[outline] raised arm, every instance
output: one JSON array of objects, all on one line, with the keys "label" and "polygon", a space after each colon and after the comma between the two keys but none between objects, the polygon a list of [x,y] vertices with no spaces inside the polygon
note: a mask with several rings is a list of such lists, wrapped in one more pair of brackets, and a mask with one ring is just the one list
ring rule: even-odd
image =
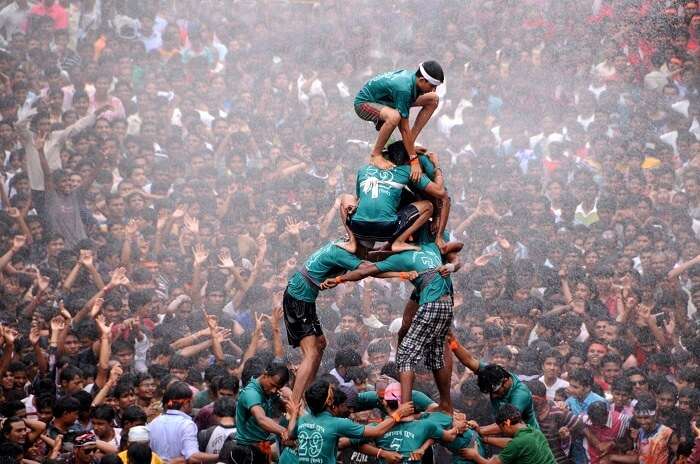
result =
[{"label": "raised arm", "polygon": [[468,350],[461,345],[451,332],[448,335],[447,340],[450,348],[460,362],[465,366],[469,368],[472,372],[476,373],[479,369],[480,364],[479,360],[472,355]]}]

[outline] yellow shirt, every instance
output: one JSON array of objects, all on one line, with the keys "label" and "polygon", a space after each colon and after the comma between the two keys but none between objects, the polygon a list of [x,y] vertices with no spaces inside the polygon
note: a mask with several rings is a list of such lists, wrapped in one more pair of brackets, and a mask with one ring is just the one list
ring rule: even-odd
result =
[{"label": "yellow shirt", "polygon": [[[155,453],[152,453],[152,455],[151,464],[164,464],[162,459]],[[123,452],[118,453],[118,456],[124,464],[128,464],[127,450],[121,451]]]}]

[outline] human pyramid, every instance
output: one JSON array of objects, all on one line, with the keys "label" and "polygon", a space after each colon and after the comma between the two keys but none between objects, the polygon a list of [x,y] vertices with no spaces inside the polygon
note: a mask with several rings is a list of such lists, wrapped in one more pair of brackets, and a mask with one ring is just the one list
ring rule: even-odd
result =
[{"label": "human pyramid", "polygon": [[[314,304],[319,292],[347,282],[355,282],[367,277],[398,278],[410,281],[415,289],[404,309],[396,356],[400,382],[378,387],[375,407],[387,406],[387,420],[361,433],[358,429],[338,430],[337,436],[381,437],[396,424],[405,422],[419,408],[420,392],[413,391],[414,373],[420,359],[432,371],[440,398],[434,410],[441,415],[442,427],[432,435],[416,423],[411,433],[401,435],[400,428],[391,433],[402,438],[399,452],[413,451],[423,444],[422,440],[407,445],[406,436],[442,440],[452,434],[453,453],[479,461],[481,444],[476,432],[483,436],[504,432],[496,423],[481,428],[474,422],[468,429],[464,416],[454,413],[450,399],[451,355],[445,356],[445,346],[466,366],[476,373],[480,390],[489,394],[496,410],[505,404],[508,423],[538,427],[529,390],[514,376],[500,366],[483,364],[472,356],[450,333],[453,307],[453,290],[450,274],[460,270],[459,254],[464,244],[450,241],[444,232],[451,206],[438,156],[414,143],[439,104],[436,89],[444,80],[443,70],[436,61],[426,61],[415,71],[402,70],[378,75],[366,83],[355,99],[355,111],[360,118],[374,123],[379,133],[368,164],[360,168],[357,174],[355,195],[345,194],[340,197],[340,217],[349,238],[328,243],[313,253],[289,280],[283,299],[284,316],[290,345],[301,348],[303,359],[296,373],[292,395],[293,404],[300,404],[303,395],[311,414],[299,418],[297,460],[303,463],[326,437],[317,436],[319,430],[331,431],[331,420],[322,413],[335,410],[334,389],[325,380],[314,381],[326,343]],[[367,444],[361,451],[383,457],[379,438],[374,448]],[[421,107],[413,126],[408,123],[410,107]],[[398,127],[402,140],[385,147],[392,133]]]}]

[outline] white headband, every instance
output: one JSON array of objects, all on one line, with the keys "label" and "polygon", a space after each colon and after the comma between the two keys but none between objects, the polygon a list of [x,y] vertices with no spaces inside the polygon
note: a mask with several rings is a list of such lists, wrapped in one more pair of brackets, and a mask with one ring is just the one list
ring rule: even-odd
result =
[{"label": "white headband", "polygon": [[655,410],[634,410],[635,414],[642,416],[655,416],[656,412]]},{"label": "white headband", "polygon": [[423,78],[425,79],[431,84],[435,86],[439,86],[442,82],[434,78],[428,74],[424,68],[422,62],[419,67],[420,72]]}]

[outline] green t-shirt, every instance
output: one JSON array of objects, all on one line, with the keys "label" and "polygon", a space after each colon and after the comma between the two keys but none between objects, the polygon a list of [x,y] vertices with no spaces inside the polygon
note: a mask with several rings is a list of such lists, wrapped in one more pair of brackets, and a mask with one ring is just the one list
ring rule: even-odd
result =
[{"label": "green t-shirt", "polygon": [[504,464],[528,463],[529,464],[555,464],[556,461],[547,441],[541,431],[532,428],[528,426],[519,430],[505,448],[499,454],[500,461]]},{"label": "green t-shirt", "polygon": [[[476,448],[481,456],[485,456],[485,450],[478,434],[473,429],[468,429],[460,435],[451,443],[442,443],[446,448],[452,452],[453,455],[452,464],[473,464],[473,461],[465,459],[459,456],[459,451],[462,449],[472,447],[476,444]],[[445,429],[452,427],[452,416],[446,414],[442,412],[436,412],[420,416],[423,419],[434,422],[442,428]]]},{"label": "green t-shirt", "polygon": [[430,179],[423,174],[417,183],[413,183],[410,179],[410,166],[406,165],[396,166],[390,169],[383,170],[371,165],[366,165],[359,169],[356,179],[356,194],[359,199],[357,209],[353,215],[353,220],[367,222],[394,222],[397,218],[397,214],[401,201],[401,195],[404,187],[408,185],[423,190],[429,185]]},{"label": "green t-shirt", "polygon": [[435,170],[436,172],[435,166],[429,158],[425,155],[418,155],[421,168],[423,172],[430,180],[434,181],[435,177]]},{"label": "green t-shirt", "polygon": [[513,383],[506,395],[500,398],[492,398],[491,401],[494,414],[499,410],[502,405],[507,404],[511,404],[521,412],[523,420],[526,424],[536,430],[540,429],[536,416],[531,393],[527,386],[518,379],[516,375],[510,373]]},{"label": "green t-shirt", "polygon": [[338,439],[342,437],[354,439],[363,437],[365,427],[349,419],[335,417],[326,410],[319,415],[307,414],[298,419],[296,436],[298,441],[297,452],[299,464],[335,464],[336,460]]},{"label": "green t-shirt", "polygon": [[418,96],[415,71],[401,70],[381,74],[376,76],[367,82],[357,94],[354,101],[355,106],[365,103],[378,103],[396,109],[400,114],[402,118],[407,119],[409,116],[410,109]]},{"label": "green t-shirt", "polygon": [[[361,261],[358,257],[331,242],[329,242],[310,256],[304,264],[306,271],[310,277],[320,284],[326,279],[344,272],[354,270],[360,265]],[[319,292],[319,288],[309,282],[300,272],[296,272],[290,279],[288,283],[288,293],[293,297],[299,300],[311,303],[315,302]]]},{"label": "green t-shirt", "polygon": [[[356,404],[356,410],[363,411],[373,409],[379,409],[385,417],[387,415],[380,401],[376,391],[365,391],[357,395]],[[414,410],[418,412],[426,411],[429,407],[435,403],[431,398],[422,392],[414,390],[412,390],[412,401],[414,405]]]},{"label": "green t-shirt", "polygon": [[270,417],[273,411],[271,400],[272,399],[266,396],[257,378],[253,379],[240,391],[237,402],[236,413],[236,439],[239,444],[246,445],[252,445],[264,441],[271,441],[271,435],[262,429],[257,422],[251,412],[252,407],[258,405],[262,408],[267,416]]},{"label": "green t-shirt", "polygon": [[435,301],[445,295],[450,295],[452,292],[450,279],[443,277],[437,272],[427,272],[439,268],[442,264],[442,259],[439,249],[436,244],[434,242],[420,244],[421,251],[406,251],[389,256],[387,259],[376,263],[376,267],[382,272],[389,272],[393,271],[397,272],[418,271],[419,277],[412,282],[419,290],[419,304],[421,305]]},{"label": "green t-shirt", "polygon": [[443,433],[443,428],[433,421],[427,420],[416,420],[408,422],[399,422],[388,432],[381,437],[375,440],[376,445],[383,449],[399,453],[405,458],[408,458],[412,452],[419,448],[427,439],[441,440]]}]

